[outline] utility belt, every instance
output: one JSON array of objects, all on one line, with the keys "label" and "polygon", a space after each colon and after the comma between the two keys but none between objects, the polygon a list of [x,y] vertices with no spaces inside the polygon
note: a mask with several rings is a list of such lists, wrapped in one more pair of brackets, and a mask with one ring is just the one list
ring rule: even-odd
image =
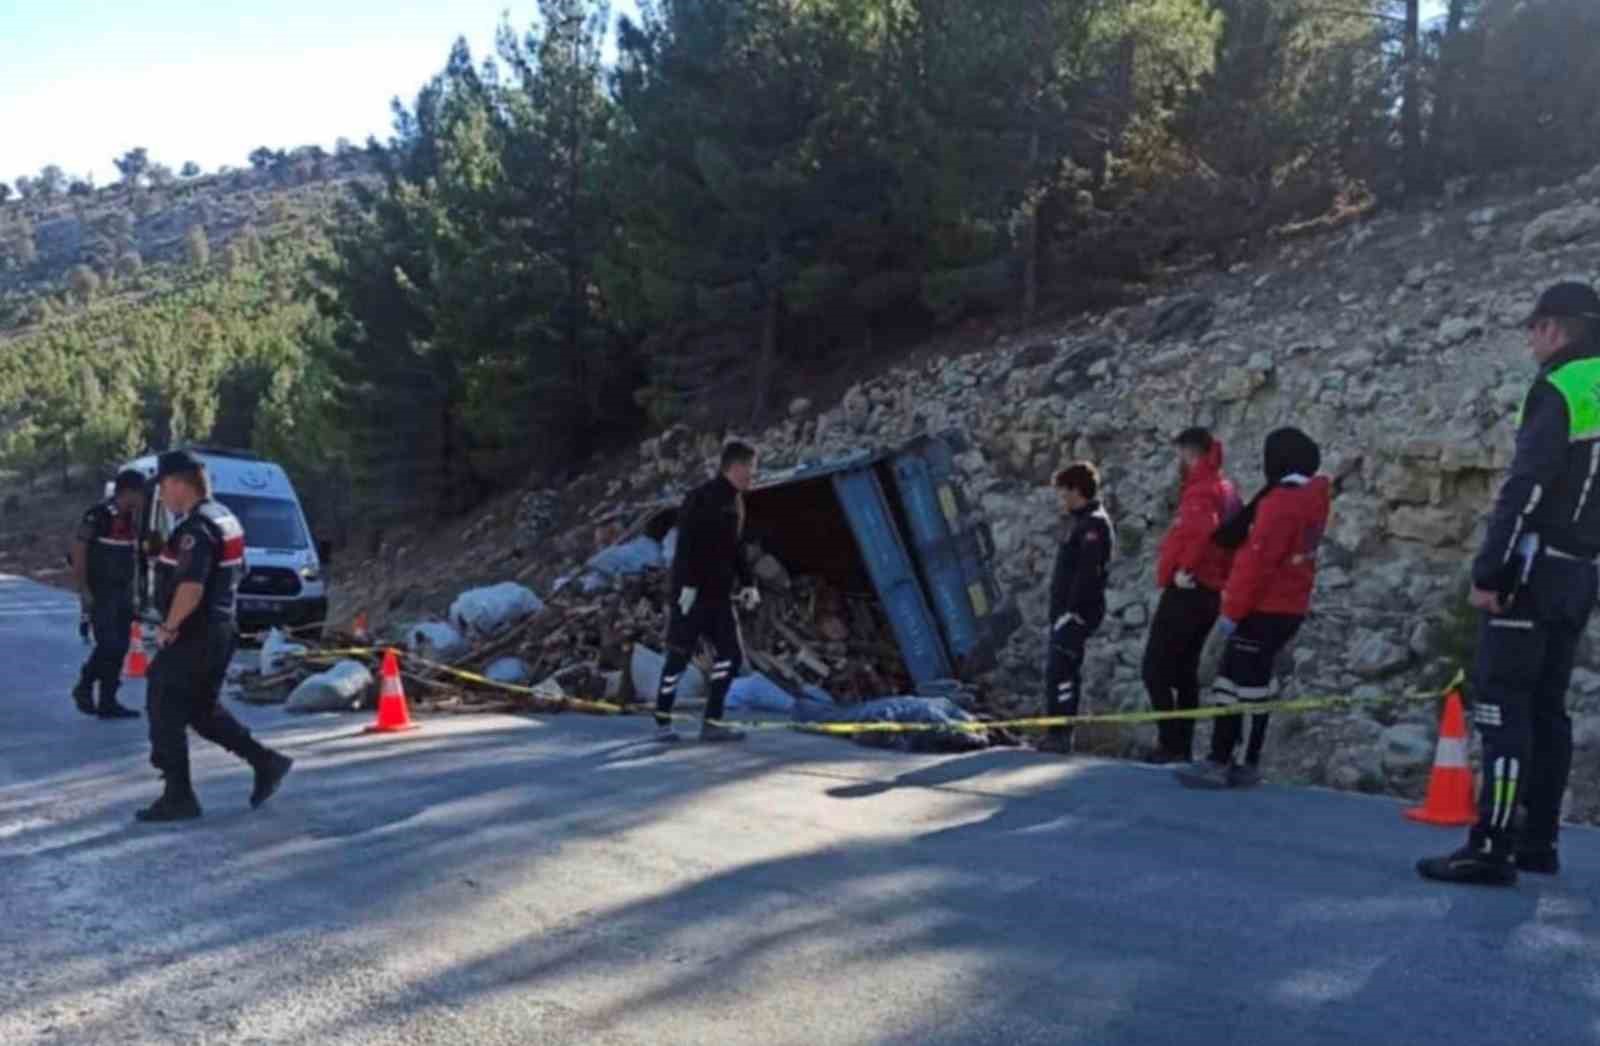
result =
[{"label": "utility belt", "polygon": [[1518,595],[1528,584],[1535,567],[1542,557],[1565,563],[1596,565],[1600,558],[1593,554],[1583,554],[1545,543],[1537,533],[1524,535],[1519,542],[1503,573],[1498,593],[1506,606],[1512,605]]}]

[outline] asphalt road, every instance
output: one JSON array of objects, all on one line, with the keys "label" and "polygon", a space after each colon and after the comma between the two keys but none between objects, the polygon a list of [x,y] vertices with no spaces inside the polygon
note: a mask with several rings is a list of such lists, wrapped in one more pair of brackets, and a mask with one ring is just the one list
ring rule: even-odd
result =
[{"label": "asphalt road", "polygon": [[903,756],[774,731],[733,749],[686,745],[662,753],[638,741],[644,722],[483,716],[427,720],[423,731],[395,738],[361,737],[362,716],[301,718],[245,707],[244,718],[299,761],[283,792],[263,811],[248,811],[249,772],[225,753],[192,739],[205,820],[184,826],[136,827],[130,814],[155,793],[140,722],[104,723],[79,716],[66,696],[81,653],[70,600],[26,582],[0,582],[0,1043],[430,1043],[1093,1044],[1600,1043],[1600,835],[1573,829],[1565,839],[1566,874],[1504,891],[1425,885],[1411,871],[1415,856],[1454,847],[1460,833],[1410,825],[1387,800],[1269,786],[1240,795],[1185,791],[1154,769],[1004,751],[957,757]]}]

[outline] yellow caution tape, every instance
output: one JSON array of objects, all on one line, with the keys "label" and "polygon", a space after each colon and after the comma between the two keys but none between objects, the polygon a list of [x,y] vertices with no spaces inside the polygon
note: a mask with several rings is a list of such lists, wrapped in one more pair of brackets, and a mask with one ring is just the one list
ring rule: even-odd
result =
[{"label": "yellow caution tape", "polygon": [[[754,730],[780,729],[840,736],[868,733],[910,733],[954,730],[976,733],[1000,730],[1032,731],[1091,724],[1138,724],[1177,720],[1203,720],[1241,714],[1301,713],[1341,707],[1434,701],[1460,689],[1465,679],[1464,672],[1458,669],[1448,684],[1438,690],[1365,698],[1348,695],[1313,696],[1265,702],[1241,702],[1230,705],[1213,705],[1184,710],[1096,713],[1067,716],[1042,716],[993,721],[959,721],[941,724],[881,722],[847,723],[810,723],[722,720],[711,720],[716,724]],[[477,673],[432,661],[397,649],[396,654],[404,660],[475,684],[527,696],[564,708],[608,715],[624,715],[636,712],[660,716],[650,706],[642,704],[625,706],[609,702],[553,695],[532,687],[498,681]],[[313,651],[302,656],[306,661],[380,655],[390,648],[350,648]],[[698,720],[701,716],[671,712],[666,717],[675,720]]]}]

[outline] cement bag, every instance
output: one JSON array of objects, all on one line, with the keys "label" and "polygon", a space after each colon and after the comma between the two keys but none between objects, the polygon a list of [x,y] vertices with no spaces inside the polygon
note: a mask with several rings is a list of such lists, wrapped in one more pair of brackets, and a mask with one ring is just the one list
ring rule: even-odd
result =
[{"label": "cement bag", "polygon": [[308,648],[304,645],[288,643],[280,629],[273,627],[264,640],[260,652],[260,672],[262,676],[270,676],[287,667],[290,659],[306,653]]},{"label": "cement bag", "polygon": [[346,711],[359,706],[372,687],[373,677],[365,665],[354,661],[341,661],[330,669],[304,680],[290,693],[286,705],[286,711],[300,713]]},{"label": "cement bag", "polygon": [[497,682],[518,685],[525,685],[531,677],[531,668],[518,657],[503,657],[490,664],[484,671],[484,675]]},{"label": "cement bag", "polygon": [[449,621],[462,635],[484,637],[491,636],[543,609],[543,603],[531,590],[514,582],[504,582],[497,585],[469,590],[457,597],[449,611]]},{"label": "cement bag", "polygon": [[585,565],[586,585],[593,583],[588,580],[589,575],[598,575],[604,585],[613,579],[641,574],[650,569],[662,567],[663,562],[661,545],[650,537],[642,535],[625,543],[611,546],[602,550],[590,559]]},{"label": "cement bag", "polygon": [[796,701],[794,697],[763,674],[753,673],[733,680],[725,704],[728,710],[753,714],[765,712],[789,718],[794,713]]},{"label": "cement bag", "polygon": [[468,650],[468,643],[455,628],[445,622],[422,622],[408,626],[405,630],[407,648],[420,656],[437,659],[449,659]]},{"label": "cement bag", "polygon": [[[636,701],[653,704],[659,689],[661,675],[665,660],[664,656],[636,642],[633,648],[630,670]],[[708,695],[707,681],[699,669],[691,663],[684,671],[677,688],[677,698],[680,703],[688,701],[703,701]]]}]

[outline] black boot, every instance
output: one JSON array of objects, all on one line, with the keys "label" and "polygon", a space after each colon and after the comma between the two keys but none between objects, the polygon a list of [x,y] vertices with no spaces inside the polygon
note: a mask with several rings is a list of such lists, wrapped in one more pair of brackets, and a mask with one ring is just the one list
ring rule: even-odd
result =
[{"label": "black boot", "polygon": [[184,793],[169,790],[149,806],[136,812],[135,817],[138,821],[148,823],[160,823],[196,819],[203,815],[200,806],[192,791]]},{"label": "black boot", "polygon": [[97,716],[102,719],[123,719],[140,718],[140,712],[126,707],[117,702],[115,691],[109,692],[102,686]]},{"label": "black boot", "polygon": [[252,808],[258,808],[274,795],[293,766],[293,759],[276,752],[269,752],[267,758],[255,767],[255,783],[249,800]]},{"label": "black boot", "polygon": [[1465,846],[1448,856],[1419,860],[1417,870],[1422,877],[1437,881],[1478,885],[1511,886],[1517,882],[1517,868],[1510,855],[1501,848],[1490,845],[1487,841],[1473,839]]},{"label": "black boot", "polygon": [[92,683],[82,681],[72,690],[72,697],[78,709],[85,715],[92,716],[96,715]]},{"label": "black boot", "polygon": [[1519,848],[1515,860],[1516,867],[1521,871],[1544,875],[1555,875],[1559,874],[1560,864],[1557,850],[1552,846],[1537,846],[1530,848]]}]

